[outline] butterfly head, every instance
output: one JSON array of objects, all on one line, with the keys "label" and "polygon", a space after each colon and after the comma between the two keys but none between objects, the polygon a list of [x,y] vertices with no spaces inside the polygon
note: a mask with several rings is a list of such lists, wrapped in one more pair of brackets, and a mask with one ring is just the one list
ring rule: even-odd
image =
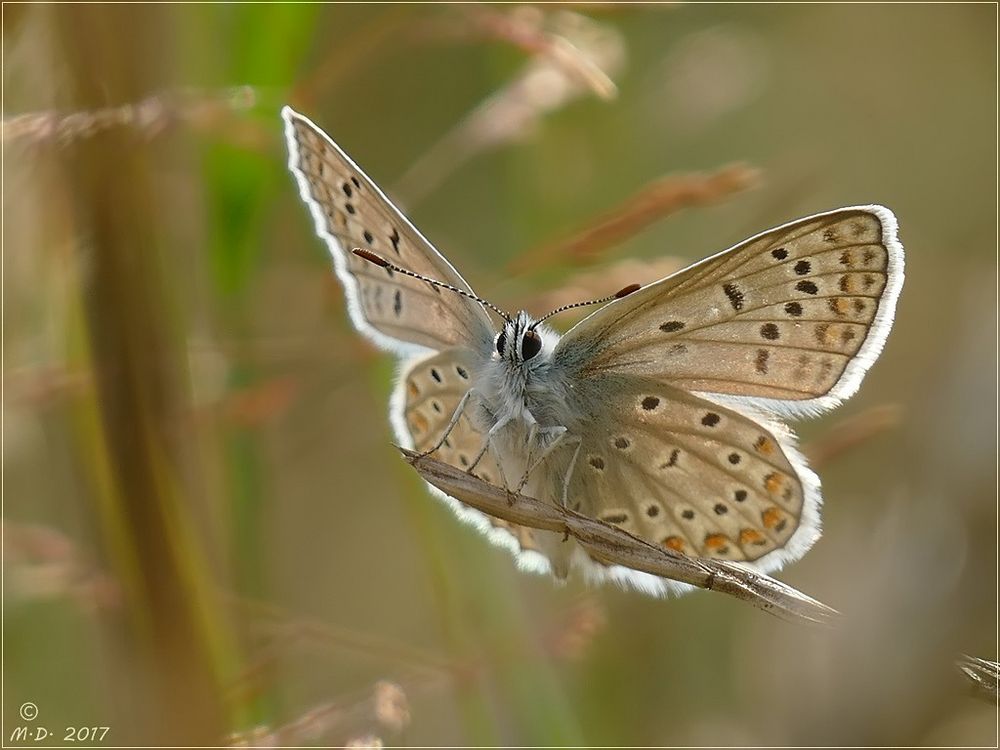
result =
[{"label": "butterfly head", "polygon": [[506,322],[494,341],[494,357],[515,366],[530,364],[547,360],[558,339],[558,335],[546,326],[539,326],[538,322],[522,311]]}]

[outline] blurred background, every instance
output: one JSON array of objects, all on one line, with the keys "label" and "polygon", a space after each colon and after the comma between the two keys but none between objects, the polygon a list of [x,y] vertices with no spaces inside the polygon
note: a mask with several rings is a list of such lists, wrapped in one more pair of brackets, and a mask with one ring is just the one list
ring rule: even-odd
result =
[{"label": "blurred background", "polygon": [[[108,726],[104,745],[996,745],[996,707],[972,695],[953,663],[963,653],[997,659],[996,365],[996,8],[988,5],[607,5],[590,6],[236,5],[5,5],[3,9],[3,740],[21,725],[53,733],[39,745],[68,743],[67,729]],[[501,306],[535,311],[657,277],[781,222],[839,206],[880,201],[897,213],[908,272],[888,346],[855,398],[828,416],[796,425],[825,485],[824,538],[779,577],[845,614],[832,630],[782,622],[729,597],[703,592],[668,601],[529,576],[432,498],[394,449],[385,413],[395,365],[353,332],[327,256],[288,173],[278,109],[288,102],[326,129],[399,203],[479,291]],[[19,714],[29,700],[39,711],[30,722]]]}]

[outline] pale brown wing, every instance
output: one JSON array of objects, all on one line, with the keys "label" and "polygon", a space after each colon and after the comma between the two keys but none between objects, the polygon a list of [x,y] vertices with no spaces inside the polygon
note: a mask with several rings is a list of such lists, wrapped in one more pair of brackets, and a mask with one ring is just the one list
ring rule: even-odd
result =
[{"label": "pale brown wing", "polygon": [[569,331],[555,348],[555,361],[584,377],[610,372],[651,377],[687,390],[733,396],[768,410],[786,414],[813,413],[832,407],[855,392],[883,345],[891,325],[903,274],[903,250],[896,238],[896,223],[893,214],[879,205],[844,209],[803,219],[766,232],[601,308]]},{"label": "pale brown wing", "polygon": [[[402,374],[392,400],[390,416],[398,439],[404,447],[419,451],[429,451],[439,441],[467,390],[475,361],[473,356],[465,350],[455,348],[414,361]],[[491,541],[514,552],[522,567],[548,572],[548,562],[539,555],[539,547],[533,530],[492,517],[463,505],[428,484],[433,493],[444,498],[459,517],[486,532]],[[479,452],[486,438],[473,419],[475,404],[471,402],[433,458],[460,468],[468,468]],[[496,486],[504,486],[504,479],[491,453],[487,452],[475,468],[475,475]]]},{"label": "pale brown wing", "polygon": [[493,335],[491,320],[481,304],[422,281],[376,266],[350,253],[356,247],[372,251],[409,270],[472,293],[471,288],[444,257],[410,223],[353,161],[321,130],[308,119],[285,106],[283,113],[289,156],[289,168],[298,181],[301,196],[312,213],[318,235],[325,240],[346,293],[350,314],[357,328],[382,347],[406,353],[420,347],[438,350],[453,346],[487,347]]},{"label": "pale brown wing", "polygon": [[[589,386],[606,395],[591,413],[568,489],[567,504],[577,511],[614,525],[651,542],[689,555],[745,562],[766,572],[802,555],[818,537],[820,495],[818,479],[794,449],[792,434],[780,425],[765,422],[684,391],[650,380],[606,375],[604,383]],[[549,481],[543,498],[559,503],[571,451],[565,450],[545,468]]]}]

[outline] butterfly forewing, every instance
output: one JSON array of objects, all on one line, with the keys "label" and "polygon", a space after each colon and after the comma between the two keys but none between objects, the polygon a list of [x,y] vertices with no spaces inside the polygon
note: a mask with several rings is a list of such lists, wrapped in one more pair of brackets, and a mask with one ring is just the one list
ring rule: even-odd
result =
[{"label": "butterfly forewing", "polygon": [[[819,499],[815,477],[800,461],[789,444],[788,436],[776,425],[765,426],[738,412],[655,381],[608,376],[606,387],[596,386],[609,394],[602,408],[590,414],[591,429],[584,438],[567,494],[568,506],[655,543],[691,555],[755,563],[776,550],[810,545],[816,534],[814,516]],[[554,478],[547,491],[552,500],[561,497],[562,483]]]},{"label": "butterfly forewing", "polygon": [[308,119],[286,107],[283,111],[289,155],[289,168],[297,178],[302,196],[312,212],[318,234],[326,241],[345,289],[353,320],[360,330],[385,348],[404,351],[419,347],[439,349],[457,345],[479,345],[493,336],[490,320],[481,304],[424,282],[372,264],[350,253],[356,247],[370,250],[411,271],[471,292],[469,285],[337,145]]},{"label": "butterfly forewing", "polygon": [[797,221],[762,234],[602,308],[572,329],[561,341],[555,355],[564,365],[579,367],[580,377],[605,373],[626,373],[655,378],[683,389],[745,398],[759,406],[786,413],[809,412],[831,407],[854,392],[885,341],[902,278],[902,250],[895,238],[895,221],[889,210],[874,206],[841,210]]}]

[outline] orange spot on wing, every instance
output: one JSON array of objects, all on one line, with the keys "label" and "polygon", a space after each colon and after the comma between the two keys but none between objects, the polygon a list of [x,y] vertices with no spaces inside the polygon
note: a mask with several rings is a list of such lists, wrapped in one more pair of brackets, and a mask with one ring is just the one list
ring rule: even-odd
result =
[{"label": "orange spot on wing", "polygon": [[740,544],[744,545],[749,544],[762,544],[765,540],[761,533],[755,529],[751,528],[746,528],[740,531],[739,540]]},{"label": "orange spot on wing", "polygon": [[428,421],[424,415],[418,412],[414,412],[410,418],[410,422],[411,428],[420,433],[426,432],[429,426]]},{"label": "orange spot on wing", "polygon": [[781,522],[782,514],[780,510],[776,506],[772,506],[764,511],[762,514],[762,521],[765,527],[769,529],[774,528]]},{"label": "orange spot on wing", "polygon": [[415,397],[419,394],[419,390],[415,384],[412,380],[407,382],[407,387],[408,393],[410,397]]},{"label": "orange spot on wing", "polygon": [[679,536],[669,536],[662,540],[662,545],[677,552],[685,552],[685,547],[684,542]]},{"label": "orange spot on wing", "polygon": [[764,479],[764,485],[769,493],[774,494],[778,492],[781,487],[783,482],[783,478],[780,474],[774,473],[769,473]]},{"label": "orange spot on wing", "polygon": [[724,534],[710,534],[705,537],[704,545],[708,550],[718,549],[727,545],[728,539]]},{"label": "orange spot on wing", "polygon": [[761,435],[754,444],[754,448],[760,453],[764,455],[771,455],[774,451],[774,443],[770,439],[763,435]]}]

